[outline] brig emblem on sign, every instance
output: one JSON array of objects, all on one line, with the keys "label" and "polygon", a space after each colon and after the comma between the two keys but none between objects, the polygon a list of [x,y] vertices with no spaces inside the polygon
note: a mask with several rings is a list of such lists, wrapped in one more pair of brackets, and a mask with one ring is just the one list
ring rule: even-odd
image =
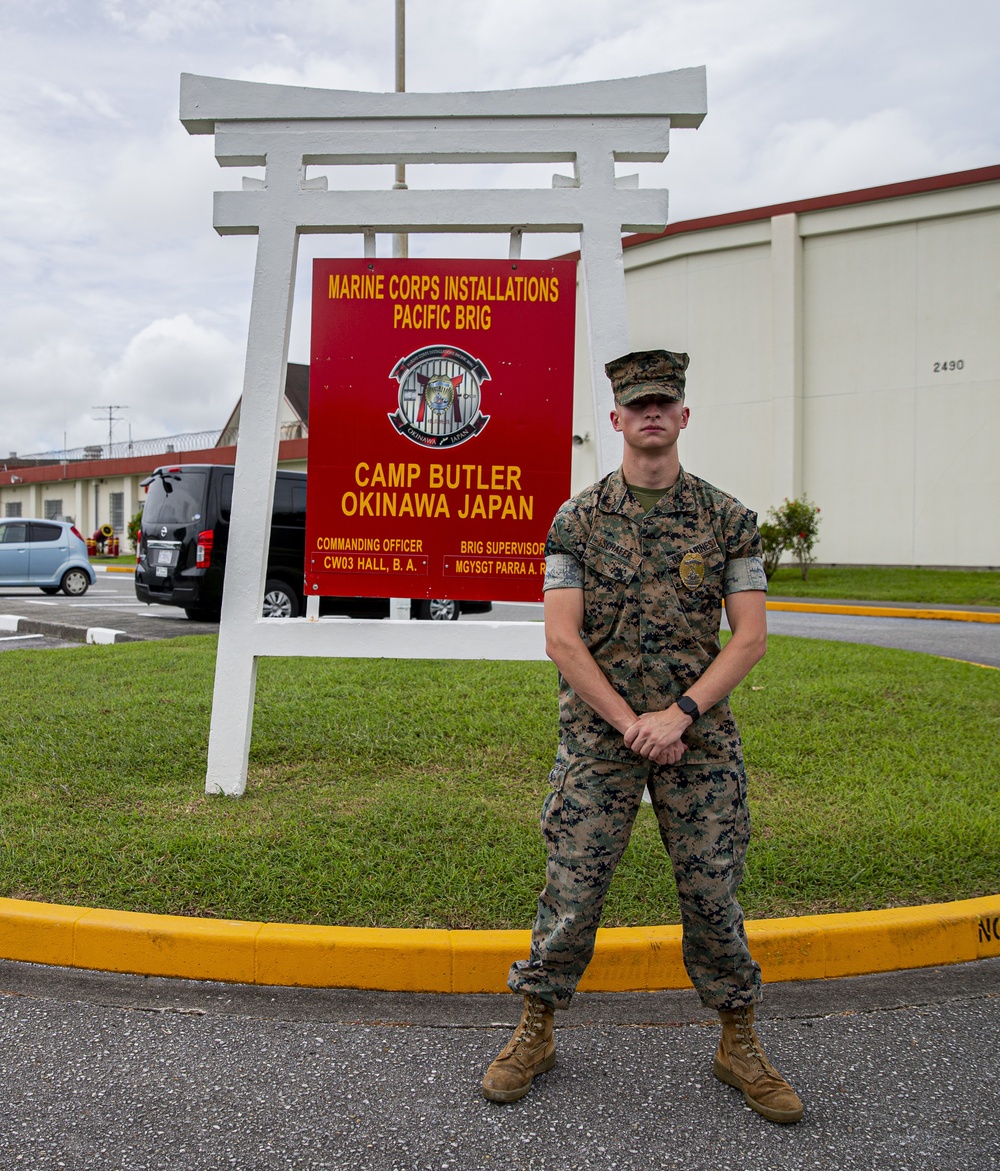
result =
[{"label": "brig emblem on sign", "polygon": [[491,378],[482,361],[455,347],[437,345],[424,347],[399,360],[389,374],[399,382],[398,409],[387,417],[398,432],[421,446],[445,448],[459,445],[481,432],[490,418],[480,412],[481,384]]}]

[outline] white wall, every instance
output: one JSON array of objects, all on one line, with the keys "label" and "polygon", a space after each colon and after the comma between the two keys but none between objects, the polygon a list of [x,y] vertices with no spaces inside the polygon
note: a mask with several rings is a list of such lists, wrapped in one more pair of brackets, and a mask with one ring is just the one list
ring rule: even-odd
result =
[{"label": "white wall", "polygon": [[[680,444],[684,466],[735,495],[764,516],[769,506],[804,491],[822,508],[818,559],[838,563],[999,566],[1000,558],[1000,183],[992,182],[783,215],[669,236],[625,249],[631,347],[685,350],[692,355],[687,384],[691,423]],[[590,397],[586,364],[578,353],[576,430],[586,429]],[[575,451],[574,490],[594,479],[587,447]],[[962,362],[961,370],[935,369],[935,363]]]}]

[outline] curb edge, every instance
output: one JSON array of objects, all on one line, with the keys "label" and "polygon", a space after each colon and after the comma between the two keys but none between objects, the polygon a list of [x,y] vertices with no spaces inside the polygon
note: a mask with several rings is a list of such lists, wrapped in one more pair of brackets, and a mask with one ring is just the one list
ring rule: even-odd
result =
[{"label": "curb edge", "polygon": [[[529,930],[466,931],[342,927],[218,920],[69,906],[0,898],[0,958],[49,965],[143,975],[261,985],[361,989],[397,992],[504,993],[509,963],[528,954]],[[746,931],[766,983],[831,978],[945,965],[1000,956],[1000,894],[976,899],[883,910],[746,921]],[[690,986],[682,961],[679,925],[599,929],[594,958],[580,986],[580,991],[604,992],[676,990]]]}]

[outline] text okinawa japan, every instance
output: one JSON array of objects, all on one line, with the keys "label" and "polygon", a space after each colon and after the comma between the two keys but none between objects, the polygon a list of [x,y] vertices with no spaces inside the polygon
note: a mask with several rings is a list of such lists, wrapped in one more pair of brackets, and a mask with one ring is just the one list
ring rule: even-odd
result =
[{"label": "text okinawa japan", "polygon": [[544,540],[553,514],[570,494],[570,479],[576,267],[572,261],[315,260],[314,265],[306,578],[307,594],[540,601]]}]

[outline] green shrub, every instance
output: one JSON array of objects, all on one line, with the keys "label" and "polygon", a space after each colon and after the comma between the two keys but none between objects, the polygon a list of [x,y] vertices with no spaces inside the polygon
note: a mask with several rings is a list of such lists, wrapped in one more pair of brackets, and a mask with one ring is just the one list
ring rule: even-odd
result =
[{"label": "green shrub", "polygon": [[133,552],[137,552],[138,535],[141,525],[142,510],[134,514],[128,523],[127,530],[127,535]]},{"label": "green shrub", "polygon": [[777,569],[785,546],[784,537],[782,532],[776,524],[764,522],[759,525],[759,529],[762,545],[764,569],[767,580],[770,580]]},{"label": "green shrub", "polygon": [[[762,543],[764,527],[770,529],[769,538],[773,549],[780,539],[781,548],[777,550],[771,573],[776,569],[781,554],[786,548],[792,551],[799,565],[803,581],[807,579],[808,566],[816,560],[813,550],[817,540],[820,508],[804,496],[792,500],[786,499],[781,507],[769,509],[768,516],[773,526],[766,523],[761,526]],[[765,559],[765,573],[767,568]]]}]

